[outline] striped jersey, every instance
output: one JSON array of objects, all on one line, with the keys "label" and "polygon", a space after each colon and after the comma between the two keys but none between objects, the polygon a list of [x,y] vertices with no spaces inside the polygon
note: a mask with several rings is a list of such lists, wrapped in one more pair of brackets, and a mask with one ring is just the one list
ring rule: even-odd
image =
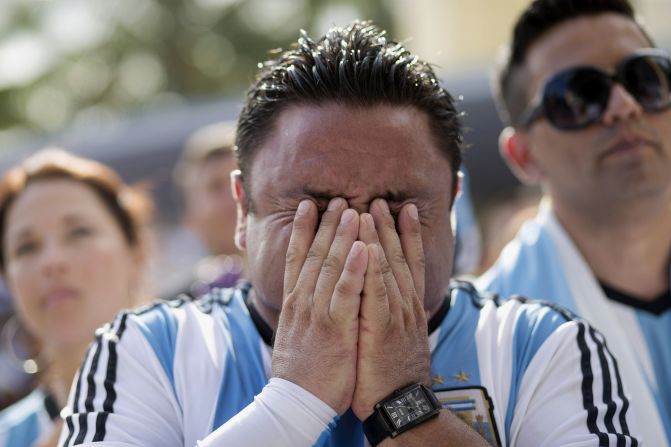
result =
[{"label": "striped jersey", "polygon": [[[240,445],[305,446],[367,446],[360,424],[351,411],[340,416],[311,394],[296,385],[270,377],[271,348],[263,340],[246,303],[250,285],[235,289],[216,290],[195,300],[179,299],[120,314],[113,323],[98,331],[72,389],[60,445],[135,446],[235,446]],[[467,282],[452,282],[442,319],[430,335],[432,385],[438,399],[494,446],[638,446],[636,432],[617,365],[599,332],[559,308],[518,298],[502,303],[495,296],[483,297]]]},{"label": "striped jersey", "polygon": [[38,387],[26,397],[0,412],[0,447],[33,447],[42,436],[50,433],[54,428],[53,418],[59,414],[55,402]]},{"label": "striped jersey", "polygon": [[632,395],[631,407],[635,415],[646,415],[640,418],[639,428],[644,435],[645,444],[657,447],[671,447],[671,342],[671,307],[656,313],[631,306],[608,298],[582,254],[556,217],[551,207],[544,203],[536,217],[525,224],[514,239],[505,247],[496,263],[475,283],[479,287],[505,295],[517,293],[547,299],[575,312],[587,320],[605,334],[615,357],[619,360],[622,376]]}]

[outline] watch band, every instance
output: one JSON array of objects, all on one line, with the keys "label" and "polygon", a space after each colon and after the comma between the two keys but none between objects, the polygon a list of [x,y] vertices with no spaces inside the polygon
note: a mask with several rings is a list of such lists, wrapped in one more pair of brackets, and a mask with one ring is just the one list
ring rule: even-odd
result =
[{"label": "watch band", "polygon": [[[435,395],[432,390],[421,383],[404,387],[396,391],[375,405],[374,411],[363,423],[363,430],[365,435],[372,447],[376,446],[389,436],[394,437],[426,421],[439,414],[442,405]],[[384,403],[397,398],[417,388],[421,388],[426,396],[432,408],[430,412],[414,421],[410,424],[402,428],[396,429],[385,414],[382,408]]]},{"label": "watch band", "polygon": [[375,447],[385,439],[390,436],[392,430],[381,411],[377,409],[362,423],[363,431],[371,446]]}]

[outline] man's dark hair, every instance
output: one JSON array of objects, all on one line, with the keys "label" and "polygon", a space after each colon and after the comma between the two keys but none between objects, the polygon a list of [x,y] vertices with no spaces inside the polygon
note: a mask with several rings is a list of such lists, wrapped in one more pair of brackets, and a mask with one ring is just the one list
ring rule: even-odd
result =
[{"label": "man's dark hair", "polygon": [[430,65],[420,60],[400,44],[387,38],[385,32],[370,22],[357,21],[344,28],[336,27],[330,29],[319,41],[314,41],[303,30],[297,42],[276,57],[259,65],[260,70],[254,83],[248,92],[238,122],[236,145],[240,170],[249,196],[249,177],[255,153],[271,130],[276,118],[282,110],[291,105],[333,102],[362,107],[384,104],[415,107],[427,114],[438,146],[450,162],[455,183],[461,160],[462,136],[460,124],[452,96],[440,85]]},{"label": "man's dark hair", "polygon": [[[581,17],[609,13],[619,14],[636,22],[634,10],[628,0],[534,0],[524,11],[517,21],[513,30],[512,41],[507,53],[501,62],[497,75],[495,89],[500,113],[504,122],[510,125],[518,125],[522,114],[530,100],[527,96],[528,78],[524,65],[529,48],[543,35],[549,30],[566,21]],[[652,43],[651,37],[638,25],[647,39]]]}]

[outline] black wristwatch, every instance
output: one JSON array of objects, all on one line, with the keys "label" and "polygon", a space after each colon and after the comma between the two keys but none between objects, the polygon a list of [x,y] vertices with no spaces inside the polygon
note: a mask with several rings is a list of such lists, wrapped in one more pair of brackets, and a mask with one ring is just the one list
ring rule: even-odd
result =
[{"label": "black wristwatch", "polygon": [[431,389],[420,383],[405,387],[396,391],[376,405],[373,414],[363,422],[363,430],[370,444],[374,447],[388,437],[394,437],[438,415],[442,406]]}]

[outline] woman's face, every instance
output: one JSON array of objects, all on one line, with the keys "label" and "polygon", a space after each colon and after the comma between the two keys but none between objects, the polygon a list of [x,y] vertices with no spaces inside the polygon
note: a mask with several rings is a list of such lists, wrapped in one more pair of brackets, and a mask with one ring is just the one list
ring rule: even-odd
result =
[{"label": "woman's face", "polygon": [[16,310],[25,327],[47,349],[78,348],[93,340],[95,329],[113,318],[118,311],[133,304],[134,293],[141,279],[141,258],[139,249],[130,248],[117,221],[92,188],[86,184],[70,179],[45,179],[33,182],[15,199],[6,216],[4,245],[6,280],[14,299]]}]

